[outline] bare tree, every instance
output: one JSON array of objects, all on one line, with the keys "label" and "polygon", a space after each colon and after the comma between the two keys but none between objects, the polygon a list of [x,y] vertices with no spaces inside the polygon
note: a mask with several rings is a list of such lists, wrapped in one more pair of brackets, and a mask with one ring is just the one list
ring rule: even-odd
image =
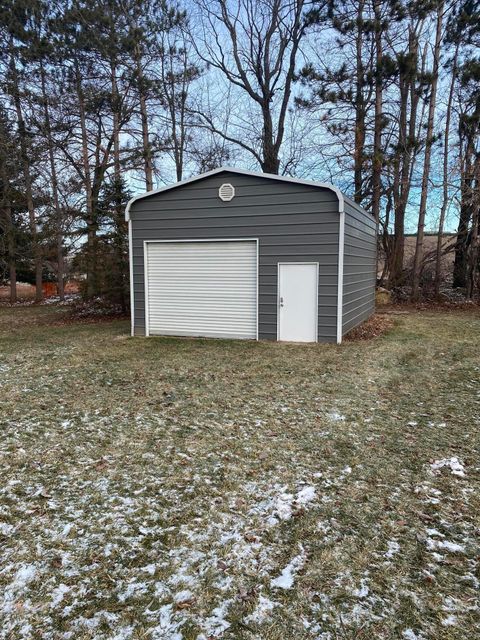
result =
[{"label": "bare tree", "polygon": [[374,12],[374,32],[375,54],[375,104],[374,127],[373,155],[372,170],[372,198],[371,211],[378,225],[380,217],[381,189],[381,178],[383,157],[382,148],[383,106],[383,42],[382,29],[381,0],[374,0],[373,10]]},{"label": "bare tree", "polygon": [[451,123],[453,102],[457,75],[457,71],[459,50],[459,41],[457,41],[451,67],[451,77],[446,112],[445,128],[443,150],[443,181],[442,190],[443,196],[439,220],[435,264],[435,295],[438,297],[440,289],[441,273],[442,242],[444,230],[446,214],[449,201],[449,187],[448,183],[449,173],[449,156],[450,134]]},{"label": "bare tree", "polygon": [[166,147],[169,149],[174,162],[177,182],[183,179],[186,149],[190,127],[191,114],[188,105],[188,100],[192,82],[199,77],[201,70],[192,62],[187,40],[178,28],[170,31],[166,31],[160,36],[157,71],[158,95],[159,101],[165,111],[165,121],[167,142]]},{"label": "bare tree", "polygon": [[[240,135],[235,130],[226,132],[210,117],[207,122],[212,131],[249,152],[259,163],[263,171],[278,174],[280,170],[280,152],[285,133],[285,121],[291,96],[298,50],[306,28],[303,19],[304,0],[194,0],[200,11],[200,33],[191,34],[191,40],[201,60],[215,69],[255,105],[259,114],[260,129],[255,127],[256,122],[251,123],[250,135]],[[200,110],[199,115],[205,119]]]},{"label": "bare tree", "polygon": [[42,278],[43,263],[42,258],[42,250],[37,229],[37,218],[35,210],[32,185],[32,172],[29,148],[29,142],[23,110],[19,73],[17,66],[18,52],[13,34],[11,34],[9,40],[9,53],[10,57],[9,64],[10,83],[9,84],[16,115],[23,169],[25,188],[25,195],[27,204],[34,257],[36,290],[35,299],[38,302],[43,299]]},{"label": "bare tree", "polygon": [[419,292],[421,273],[423,264],[424,244],[424,232],[429,182],[432,148],[434,141],[434,124],[436,105],[436,98],[438,82],[438,76],[442,35],[442,25],[444,10],[444,1],[440,0],[437,7],[436,33],[435,42],[433,53],[433,66],[430,97],[429,98],[429,109],[427,125],[426,141],[421,191],[421,195],[414,262],[413,271],[412,294],[412,299],[416,300],[419,296]]},{"label": "bare tree", "polygon": [[389,270],[389,286],[395,286],[403,282],[405,235],[405,219],[412,183],[413,172],[419,150],[418,145],[418,131],[421,126],[422,117],[418,125],[420,94],[421,96],[422,73],[426,52],[423,48],[423,59],[420,63],[419,48],[419,38],[423,25],[424,19],[415,17],[410,20],[408,28],[408,45],[406,49],[402,46],[401,50],[396,52],[396,63],[398,70],[398,87],[399,93],[398,116],[398,124],[396,128],[396,135],[397,141],[394,145],[394,152],[392,160],[393,179],[392,190],[394,206],[394,235]]}]

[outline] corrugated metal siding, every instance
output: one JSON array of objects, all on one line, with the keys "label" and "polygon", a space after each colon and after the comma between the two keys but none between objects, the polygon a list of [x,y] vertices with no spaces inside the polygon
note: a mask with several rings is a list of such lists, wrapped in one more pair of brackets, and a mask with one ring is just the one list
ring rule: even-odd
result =
[{"label": "corrugated metal siding", "polygon": [[[329,190],[317,187],[270,180],[266,178],[224,172],[163,193],[159,193],[133,203],[131,210],[133,249],[133,280],[135,304],[135,335],[145,335],[145,323],[143,252],[143,240],[228,239],[259,238],[259,293],[258,324],[260,339],[277,339],[277,262],[300,261],[319,262],[319,341],[336,342],[336,320],[339,218],[337,196]],[[228,181],[235,187],[236,195],[232,201],[223,203],[218,196],[218,187]]]},{"label": "corrugated metal siding", "polygon": [[376,257],[376,226],[373,217],[351,200],[346,197],[345,202],[345,231],[344,254],[343,301],[342,335],[344,335],[369,317],[375,311]]},{"label": "corrugated metal siding", "polygon": [[150,243],[146,244],[149,330],[150,335],[177,335],[255,339],[257,331],[257,249],[255,241],[234,242]]}]

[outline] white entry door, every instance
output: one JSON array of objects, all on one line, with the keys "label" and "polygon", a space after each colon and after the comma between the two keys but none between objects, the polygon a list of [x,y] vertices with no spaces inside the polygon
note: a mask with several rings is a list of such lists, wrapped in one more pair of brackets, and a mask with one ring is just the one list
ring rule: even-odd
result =
[{"label": "white entry door", "polygon": [[278,278],[278,337],[279,341],[317,342],[318,294],[318,263],[283,263],[279,265]]}]

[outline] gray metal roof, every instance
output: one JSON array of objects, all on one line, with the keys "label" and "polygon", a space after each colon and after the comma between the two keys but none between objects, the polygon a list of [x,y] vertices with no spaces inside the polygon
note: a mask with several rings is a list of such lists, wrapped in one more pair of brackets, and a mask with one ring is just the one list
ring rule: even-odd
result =
[{"label": "gray metal roof", "polygon": [[128,202],[125,212],[125,218],[127,222],[130,220],[130,209],[132,204],[138,200],[142,199],[192,183],[214,175],[226,172],[243,175],[259,177],[268,179],[317,187],[330,190],[336,194],[339,205],[338,212],[344,212],[344,197],[341,191],[332,184],[314,181],[300,179],[268,173],[256,172],[230,167],[223,166],[210,171],[160,188],[155,190],[144,193],[134,197]]}]

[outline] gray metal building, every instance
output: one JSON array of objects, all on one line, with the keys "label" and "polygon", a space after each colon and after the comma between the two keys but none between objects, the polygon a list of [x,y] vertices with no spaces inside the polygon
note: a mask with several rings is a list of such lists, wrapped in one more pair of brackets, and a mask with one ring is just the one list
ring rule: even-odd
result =
[{"label": "gray metal building", "polygon": [[340,343],[343,335],[373,314],[376,271],[376,225],[371,215],[331,185],[229,168],[220,168],[190,179],[132,198],[125,213],[129,228],[132,336],[159,335],[196,336]]}]

